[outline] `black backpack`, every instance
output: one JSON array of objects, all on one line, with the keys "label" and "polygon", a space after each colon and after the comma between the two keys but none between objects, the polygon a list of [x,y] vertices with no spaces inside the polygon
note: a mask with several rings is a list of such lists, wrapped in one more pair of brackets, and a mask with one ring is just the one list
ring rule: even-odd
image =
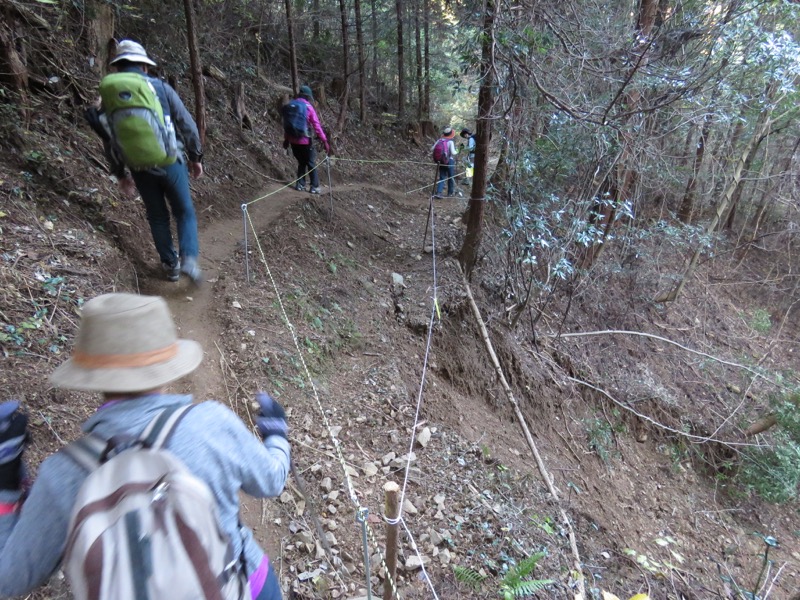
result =
[{"label": "black backpack", "polygon": [[283,106],[282,111],[284,130],[286,135],[291,138],[297,138],[308,137],[307,125],[308,109],[308,105],[303,101],[299,99],[294,99]]}]

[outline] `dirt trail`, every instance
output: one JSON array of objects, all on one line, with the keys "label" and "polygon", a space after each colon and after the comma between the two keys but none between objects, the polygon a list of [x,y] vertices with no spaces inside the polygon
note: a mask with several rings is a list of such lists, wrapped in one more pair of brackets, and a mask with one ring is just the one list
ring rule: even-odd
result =
[{"label": "dirt trail", "polygon": [[[226,387],[220,352],[223,331],[217,319],[212,317],[217,299],[215,295],[220,274],[219,267],[234,254],[243,242],[243,221],[240,212],[239,216],[221,218],[205,225],[200,220],[200,264],[203,269],[204,284],[196,288],[184,277],[176,284],[156,279],[150,279],[142,282],[140,293],[164,296],[174,317],[180,337],[197,341],[204,348],[204,360],[199,369],[180,383],[182,387],[173,391],[192,394],[196,401],[214,399],[230,405],[229,393]],[[294,203],[309,200],[309,195],[275,185],[262,191],[257,197],[275,193],[249,207],[249,215],[257,231],[263,231]],[[268,503],[242,495],[242,517],[274,561],[281,558],[281,545],[279,540],[269,529]],[[356,187],[361,190],[371,190],[388,195],[401,205],[422,204],[426,201],[415,195],[408,195],[393,189],[359,183],[336,185],[331,191],[347,192]],[[329,188],[323,188],[323,194],[315,199],[326,209],[330,206]],[[249,244],[253,248],[252,231],[248,228]],[[251,258],[258,260],[254,253]]]},{"label": "dirt trail", "polygon": [[[204,226],[200,220],[200,264],[203,270],[204,283],[199,287],[194,287],[185,276],[177,284],[158,280],[146,280],[139,291],[144,294],[160,295],[166,299],[176,322],[179,337],[198,341],[204,349],[204,361],[192,375],[181,382],[181,388],[173,391],[192,394],[197,402],[212,399],[229,404],[220,357],[222,330],[217,320],[211,317],[216,299],[215,290],[220,274],[219,268],[224,261],[230,258],[243,242],[243,222],[241,216],[218,219]],[[294,202],[301,201],[307,197],[288,187],[252,206],[249,212],[256,229],[260,231],[280,216],[283,211]],[[279,557],[280,545],[274,536],[268,535],[261,526],[263,507],[262,501],[243,496],[242,512],[245,523],[253,529],[256,536],[272,557]],[[263,191],[260,196],[281,189],[275,186]]]}]

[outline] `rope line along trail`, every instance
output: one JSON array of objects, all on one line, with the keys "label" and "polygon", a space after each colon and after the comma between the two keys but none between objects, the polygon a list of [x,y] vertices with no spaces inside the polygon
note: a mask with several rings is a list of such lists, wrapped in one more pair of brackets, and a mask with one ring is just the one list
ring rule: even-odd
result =
[{"label": "rope line along trail", "polygon": [[411,433],[400,499],[398,503],[398,517],[391,519],[384,516],[384,520],[391,525],[402,524],[411,543],[412,548],[418,557],[422,572],[434,596],[438,600],[438,596],[428,575],[418,546],[403,516],[403,505],[408,482],[413,450],[423,397],[428,366],[433,330],[437,316],[441,318],[438,300],[436,261],[435,219],[433,196],[429,201],[429,212],[428,221],[430,225],[432,253],[433,298],[423,361],[421,379],[418,392],[413,424],[411,428]]},{"label": "rope line along trail", "polygon": [[[246,279],[250,282],[250,273],[247,240],[247,224],[252,231],[259,254],[277,298],[281,316],[289,331],[305,376],[309,383],[314,398],[334,447],[337,459],[344,474],[350,498],[354,505],[356,521],[361,525],[363,539],[364,561],[367,580],[368,598],[371,598],[369,554],[367,541],[368,537],[377,551],[394,597],[399,598],[397,587],[387,567],[385,557],[367,520],[369,509],[360,504],[350,473],[339,439],[333,432],[330,422],[326,414],[302,352],[294,325],[290,321],[279,290],[250,214],[248,207],[296,184],[298,179],[251,201],[241,205],[245,230]],[[438,300],[437,266],[435,230],[434,196],[430,196],[428,219],[426,226],[426,237],[429,223],[431,231],[432,257],[433,297],[421,377],[406,463],[400,501],[400,510],[396,519],[383,518],[389,524],[402,524],[410,541],[411,547],[418,557],[424,577],[435,599],[440,599],[425,568],[419,548],[409,527],[402,514],[402,505],[405,498],[422,402],[433,332],[437,316],[441,318]],[[330,161],[326,156],[328,182],[331,190]],[[331,216],[333,213],[333,200],[331,192]],[[338,570],[334,573],[340,581]],[[322,163],[318,163],[314,168],[318,168]],[[330,548],[326,548],[331,556]]]},{"label": "rope line along trail", "polygon": [[[289,318],[279,290],[270,268],[253,222],[247,209],[247,204],[243,204],[243,212],[253,233],[254,240],[278,301],[280,312],[285,325],[289,331],[305,376],[308,381],[324,424],[333,443],[337,458],[343,471],[349,496],[356,509],[356,519],[361,525],[365,540],[368,533],[380,557],[383,566],[388,576],[385,559],[367,520],[368,509],[361,504],[355,490],[347,463],[345,459],[339,439],[333,432],[330,422],[323,407],[317,390],[300,347],[295,328]],[[368,562],[365,564],[366,570],[368,597],[371,598],[371,585],[370,581],[371,573]],[[399,598],[395,582],[392,580],[392,588],[394,592],[394,597]],[[346,587],[339,574],[338,569],[334,569],[335,574],[345,588]],[[365,559],[369,557],[367,548],[365,548]]]}]

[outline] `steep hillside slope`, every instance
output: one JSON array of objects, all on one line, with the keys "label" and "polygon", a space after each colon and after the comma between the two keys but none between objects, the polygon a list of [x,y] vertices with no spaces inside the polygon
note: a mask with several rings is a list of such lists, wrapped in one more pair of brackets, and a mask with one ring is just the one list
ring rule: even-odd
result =
[{"label": "steep hillside slope", "polygon": [[[735,584],[773,598],[792,598],[800,575],[800,520],[795,507],[770,506],[744,492],[730,469],[742,444],[760,443],[741,431],[763,413],[777,373],[796,386],[798,325],[769,270],[783,257],[779,239],[737,261],[703,265],[682,301],[668,307],[650,302],[652,293],[682,262],[679,250],[668,252],[668,236],[642,240],[636,249],[610,247],[603,262],[537,319],[512,328],[507,320],[501,210],[490,212],[484,258],[472,284],[495,348],[560,498],[559,506],[550,495],[492,366],[468,304],[454,257],[462,240],[462,198],[437,201],[430,215],[428,153],[377,119],[366,126],[349,125],[336,144],[337,157],[322,165],[326,193],[316,198],[287,188],[295,162],[280,149],[280,126],[272,108],[285,80],[247,79],[247,103],[256,117],[253,130],[241,130],[228,109],[232,82],[207,77],[210,126],[206,177],[193,185],[201,229],[201,262],[208,282],[199,289],[162,281],[139,200],[122,200],[104,170],[99,145],[80,115],[97,79],[73,51],[59,54],[57,66],[75,77],[66,89],[37,93],[28,115],[7,104],[0,160],[0,340],[4,397],[21,399],[32,418],[31,467],[79,433],[79,425],[98,405],[95,397],[49,389],[47,375],[69,352],[83,300],[111,290],[164,295],[184,335],[203,343],[205,365],[175,389],[226,402],[249,423],[253,391],[266,388],[288,406],[296,474],[281,499],[245,503],[245,516],[277,563],[287,598],[352,598],[364,596],[363,531],[356,514],[366,522],[374,590],[381,588],[384,483],[395,480],[405,492],[398,587],[404,598],[479,598],[495,596],[507,571],[542,549],[547,552],[530,577],[554,580],[538,598],[572,598],[576,590],[575,553],[590,587],[629,596],[640,591],[655,599],[735,597]],[[129,29],[167,59],[167,72],[176,74],[180,56],[166,52],[166,33],[134,23]],[[222,44],[207,49],[217,63],[240,76],[248,65],[231,60]],[[487,578],[478,589],[470,588],[453,565],[474,570]],[[780,540],[762,577],[763,535]],[[34,598],[68,597],[59,577]],[[334,123],[339,107],[333,102],[321,107],[323,123]],[[566,510],[578,543],[572,548],[558,508]],[[189,104],[191,81],[181,74],[176,85]],[[758,311],[770,312],[771,329],[757,326]]]}]

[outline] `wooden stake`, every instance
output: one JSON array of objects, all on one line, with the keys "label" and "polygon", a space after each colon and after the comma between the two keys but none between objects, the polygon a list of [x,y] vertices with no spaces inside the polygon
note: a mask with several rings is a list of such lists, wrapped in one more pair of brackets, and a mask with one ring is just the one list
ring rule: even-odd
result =
[{"label": "wooden stake", "polygon": [[[384,587],[383,600],[392,600],[394,592],[394,583],[396,579],[397,556],[398,534],[398,525],[387,523],[386,528],[386,553],[385,551],[387,573],[384,582]],[[384,485],[385,499],[385,517],[392,520],[399,518],[398,494],[399,488],[397,483],[393,482],[388,482]]]}]

